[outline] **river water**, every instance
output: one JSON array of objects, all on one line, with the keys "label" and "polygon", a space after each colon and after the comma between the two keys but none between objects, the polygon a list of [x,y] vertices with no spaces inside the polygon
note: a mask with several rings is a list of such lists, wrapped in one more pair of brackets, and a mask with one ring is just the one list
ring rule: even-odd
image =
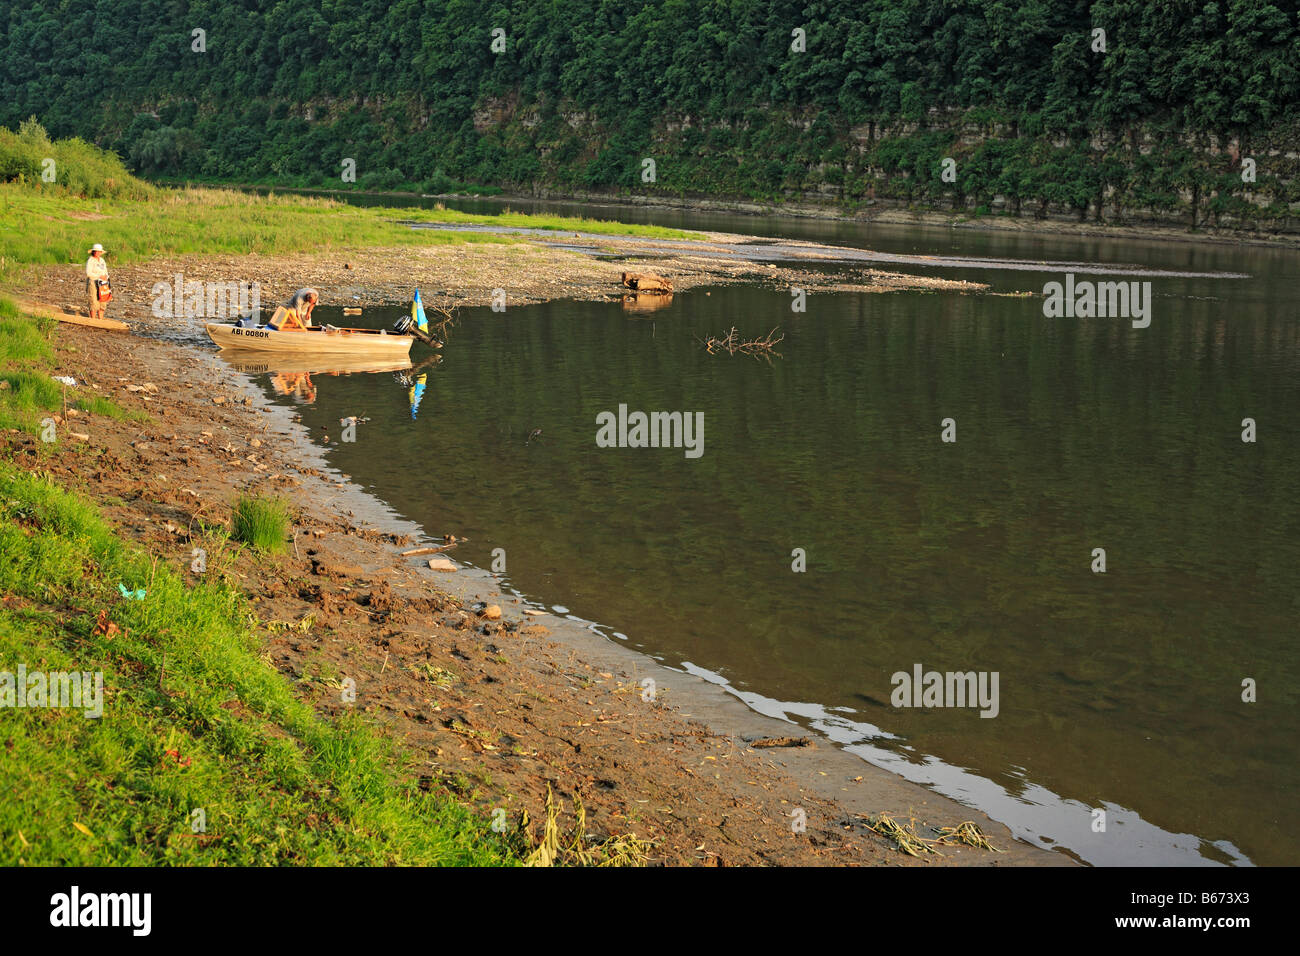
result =
[{"label": "river water", "polygon": [[[294,405],[313,433],[331,435],[330,462],[428,531],[470,537],[454,556],[486,568],[503,556],[506,588],[599,626],[602,632],[723,685],[757,709],[821,731],[861,757],[986,811],[1025,838],[1099,864],[1297,863],[1297,621],[1300,614],[1300,347],[1295,301],[1300,253],[1263,247],[1037,236],[514,201],[511,208],[805,239],[943,261],[914,270],[990,283],[994,292],[1041,292],[1057,261],[1152,273],[1153,320],[1043,318],[1043,297],[934,293],[818,294],[793,313],[789,290],[743,286],[691,290],[652,314],[625,312],[617,301],[462,310],[440,361],[412,373],[255,376],[277,401]],[[598,447],[598,415],[626,410],[703,413],[703,449]],[[894,707],[895,675],[915,669],[997,675],[997,707]],[[734,327],[754,336],[779,326],[785,337],[771,362],[707,353],[700,340]],[[338,420],[363,415],[354,443],[339,443]],[[402,310],[366,309],[365,325],[386,327]],[[1243,418],[1254,419],[1257,441],[1243,442]],[[467,200],[466,211],[491,211],[502,204]],[[943,420],[952,419],[956,441],[942,441]],[[1256,701],[1243,701],[1243,682],[1254,681]]]}]

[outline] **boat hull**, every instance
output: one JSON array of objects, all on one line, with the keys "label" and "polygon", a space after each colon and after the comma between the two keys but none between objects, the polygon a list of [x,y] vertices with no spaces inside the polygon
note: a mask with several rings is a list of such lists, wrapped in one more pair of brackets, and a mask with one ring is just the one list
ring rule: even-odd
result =
[{"label": "boat hull", "polygon": [[221,351],[220,358],[234,370],[251,374],[283,373],[288,374],[340,374],[403,371],[414,367],[409,356],[401,355],[385,358],[378,358],[362,355],[319,355],[308,352],[281,352],[259,351],[232,347]]},{"label": "boat hull", "polygon": [[207,323],[205,327],[212,341],[222,348],[298,354],[335,355],[382,360],[400,359],[408,354],[415,339],[411,336],[356,329],[279,331],[266,328],[240,328],[229,324]]}]

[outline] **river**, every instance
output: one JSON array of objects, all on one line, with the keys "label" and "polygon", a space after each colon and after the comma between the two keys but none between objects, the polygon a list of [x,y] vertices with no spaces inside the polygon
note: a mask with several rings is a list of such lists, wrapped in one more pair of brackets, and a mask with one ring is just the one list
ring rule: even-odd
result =
[{"label": "river", "polygon": [[[456,557],[486,568],[504,559],[503,586],[726,687],[755,708],[827,734],[852,753],[984,810],[1039,846],[1061,846],[1091,864],[1294,864],[1298,858],[1296,625],[1300,604],[1300,343],[1295,304],[1300,252],[1257,246],[1085,238],[514,201],[512,209],[821,241],[900,255],[942,257],[941,274],[989,283],[994,293],[1043,292],[1046,260],[1152,273],[1152,320],[1044,318],[1043,297],[925,292],[815,295],[796,313],[788,290],[743,286],[691,290],[654,314],[625,313],[618,302],[463,309],[439,362],[423,370],[418,414],[411,414],[412,384],[391,374],[312,375],[312,403],[256,378],[318,434],[331,434],[330,463],[432,533],[468,536]],[[620,407],[703,415],[702,455],[678,448],[600,448],[597,417]],[[996,716],[971,706],[895,707],[896,676],[920,665],[923,671],[997,673]],[[700,340],[735,326],[754,336],[778,326],[785,336],[771,361],[707,353]],[[355,443],[338,442],[338,420],[363,415]],[[366,309],[365,324],[386,327],[402,310]],[[460,202],[465,211],[493,211],[503,202]],[[977,259],[1017,260],[1022,266],[991,268]],[[1254,419],[1256,441],[1242,441],[1245,418]]]}]

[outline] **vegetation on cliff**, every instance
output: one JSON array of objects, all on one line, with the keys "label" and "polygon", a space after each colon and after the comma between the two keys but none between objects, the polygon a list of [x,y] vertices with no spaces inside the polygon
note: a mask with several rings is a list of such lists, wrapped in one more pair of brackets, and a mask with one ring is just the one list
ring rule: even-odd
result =
[{"label": "vegetation on cliff", "polygon": [[[415,187],[439,192],[468,183],[764,197],[816,194],[850,203],[878,196],[968,208],[992,207],[996,195],[1013,210],[1125,216],[1146,211],[1275,220],[1300,198],[1295,104],[1300,102],[1300,28],[1295,11],[1277,2],[1136,0],[660,0],[630,6],[613,0],[517,1],[484,5],[461,0],[364,0],[346,3],[284,0],[271,6],[204,0],[102,0],[94,6],[12,10],[0,23],[0,126],[37,114],[56,135],[85,137],[115,150],[144,175],[350,187],[343,175],[353,160],[357,188]],[[1243,174],[1242,158],[1256,159],[1255,182]]]}]

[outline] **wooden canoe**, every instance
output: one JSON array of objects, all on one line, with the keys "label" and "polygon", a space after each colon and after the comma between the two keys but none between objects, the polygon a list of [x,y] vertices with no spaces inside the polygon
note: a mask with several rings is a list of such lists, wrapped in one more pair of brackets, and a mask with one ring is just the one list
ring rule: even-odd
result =
[{"label": "wooden canoe", "polygon": [[89,317],[63,311],[37,303],[21,300],[16,303],[22,311],[55,319],[62,322],[96,328],[118,331],[129,331],[129,326],[124,322],[108,319],[93,319]]},{"label": "wooden canoe", "polygon": [[411,336],[367,329],[335,329],[313,328],[309,330],[278,331],[267,328],[239,328],[231,324],[208,323],[204,326],[213,342],[222,348],[284,353],[308,353],[318,355],[339,355],[380,360],[407,357],[415,339]]}]

